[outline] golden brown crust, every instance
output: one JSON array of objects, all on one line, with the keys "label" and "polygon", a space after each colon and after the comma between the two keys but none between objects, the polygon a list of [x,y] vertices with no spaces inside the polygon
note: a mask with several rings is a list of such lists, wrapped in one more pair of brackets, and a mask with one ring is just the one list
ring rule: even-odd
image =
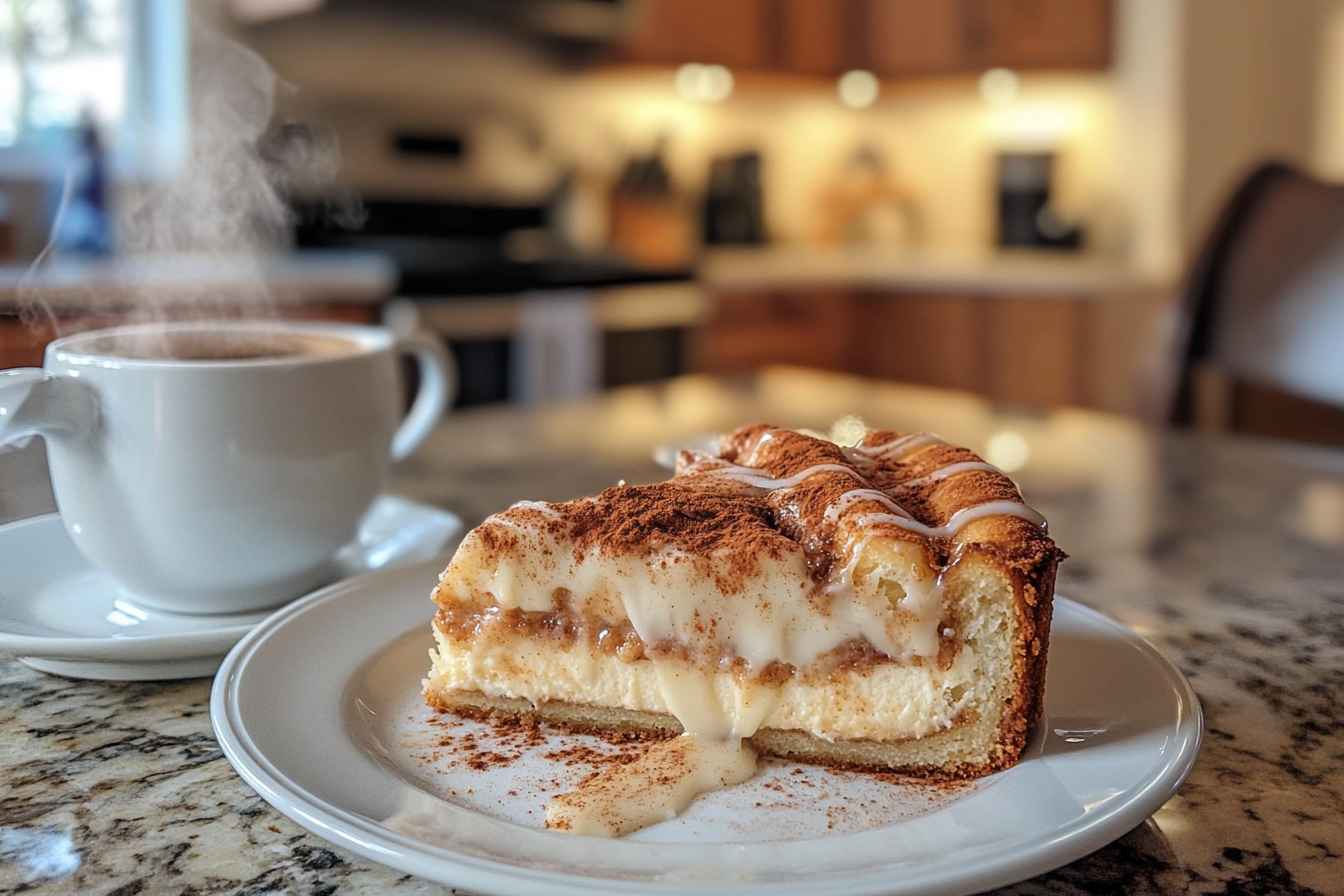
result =
[{"label": "golden brown crust", "polygon": [[1015,610],[1019,635],[1014,645],[1014,665],[1013,680],[1018,684],[1008,704],[1004,709],[991,763],[996,771],[1011,766],[1020,759],[1028,741],[1043,715],[1045,682],[1049,639],[1053,609],[1053,594],[1057,565],[1064,554],[1056,550],[1044,556],[1025,574],[1015,578],[1014,587]]}]

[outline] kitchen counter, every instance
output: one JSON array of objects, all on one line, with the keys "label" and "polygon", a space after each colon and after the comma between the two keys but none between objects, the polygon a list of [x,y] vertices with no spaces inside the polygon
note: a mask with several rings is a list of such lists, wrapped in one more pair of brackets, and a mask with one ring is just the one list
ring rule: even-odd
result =
[{"label": "kitchen counter", "polygon": [[[1024,415],[967,395],[776,368],[746,381],[693,377],[533,413],[504,409],[452,416],[394,476],[395,491],[455,509],[472,521],[518,498],[563,499],[614,483],[657,478],[648,451],[657,443],[760,418],[819,427],[845,412],[904,430],[930,429],[983,450],[991,438],[1027,447],[1014,474],[1071,556],[1060,569],[1059,592],[1106,612],[1149,639],[1190,677],[1206,711],[1207,737],[1192,775],[1173,800],[1122,839],[1062,869],[1001,891],[1018,896],[1085,894],[1339,894],[1344,847],[1344,715],[1339,696],[1344,690],[1344,454],[1282,444],[1159,432],[1107,415],[1072,410]],[[232,772],[212,737],[206,708],[210,681],[122,684],[62,680],[4,658],[0,673],[0,892],[43,894],[441,894],[447,892],[331,847],[274,812]],[[0,454],[0,483],[12,474]],[[25,512],[49,509],[38,499]]]},{"label": "kitchen counter", "polygon": [[271,302],[278,304],[376,302],[388,297],[396,282],[396,271],[384,257],[373,253],[338,251],[305,251],[256,257],[181,255],[86,261],[61,259],[30,272],[28,266],[0,266],[0,312],[41,302],[55,313],[119,309],[149,303],[161,307],[197,302],[207,307],[214,301]]},{"label": "kitchen counter", "polygon": [[1020,250],[992,252],[948,252],[895,248],[816,249],[804,247],[775,247],[756,249],[717,249],[706,252],[699,267],[701,283],[718,290],[777,289],[823,286],[894,292],[908,291],[970,295],[1041,296],[1092,300],[1172,288],[1173,277],[1143,271],[1122,261],[1088,255]]},{"label": "kitchen counter", "polygon": [[508,297],[492,296],[400,299],[397,307],[414,311],[420,324],[449,338],[498,338],[516,336],[527,328],[529,320],[535,321],[536,308],[549,318],[545,309],[575,299],[583,299],[581,309],[574,311],[589,325],[603,332],[612,332],[695,327],[711,314],[711,302],[695,282],[669,282],[655,284],[634,284],[567,290],[554,293],[530,292]]}]

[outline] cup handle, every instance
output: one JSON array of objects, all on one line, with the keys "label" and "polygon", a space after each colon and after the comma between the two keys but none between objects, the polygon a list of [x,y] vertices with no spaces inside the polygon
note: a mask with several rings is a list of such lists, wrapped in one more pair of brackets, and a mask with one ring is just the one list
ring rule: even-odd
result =
[{"label": "cup handle", "polygon": [[413,333],[397,337],[396,343],[398,351],[413,356],[417,363],[419,374],[419,387],[411,408],[393,438],[391,446],[391,456],[394,461],[403,460],[411,454],[429,434],[456,396],[457,382],[454,365],[447,349],[440,340],[430,334]]},{"label": "cup handle", "polygon": [[38,368],[0,369],[0,444],[19,441],[38,435],[48,438],[74,437],[92,430],[98,416],[96,399],[91,389],[68,377],[60,377]]}]

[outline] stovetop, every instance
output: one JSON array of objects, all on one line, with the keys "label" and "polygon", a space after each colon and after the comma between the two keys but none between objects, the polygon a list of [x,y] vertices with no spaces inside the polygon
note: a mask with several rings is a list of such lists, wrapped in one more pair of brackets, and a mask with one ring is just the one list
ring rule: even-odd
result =
[{"label": "stovetop", "polygon": [[[358,228],[340,227],[322,212],[322,206],[299,207],[294,241],[300,248],[351,249],[376,252],[390,259],[397,271],[397,295],[414,299],[465,298],[536,292],[541,294],[566,290],[689,280],[695,274],[691,267],[653,268],[638,265],[613,253],[583,253],[569,250],[547,237],[547,210],[541,206],[512,206],[371,199],[363,204],[363,221]],[[529,247],[524,253],[517,248],[521,243]],[[519,234],[532,238],[519,241]]]}]

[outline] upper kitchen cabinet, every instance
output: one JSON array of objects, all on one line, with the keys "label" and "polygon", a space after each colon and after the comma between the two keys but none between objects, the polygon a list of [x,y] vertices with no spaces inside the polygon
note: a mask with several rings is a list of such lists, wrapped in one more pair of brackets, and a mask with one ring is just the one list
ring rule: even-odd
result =
[{"label": "upper kitchen cabinet", "polygon": [[865,57],[862,64],[885,77],[959,73],[975,68],[965,0],[869,0],[866,4]]},{"label": "upper kitchen cabinet", "polygon": [[665,64],[678,64],[690,62],[715,63],[742,69],[765,69],[772,63],[772,34],[769,23],[774,13],[774,0],[644,0],[637,5],[635,29],[622,48],[621,56],[624,61]]},{"label": "upper kitchen cabinet", "polygon": [[890,77],[975,72],[996,66],[1023,69],[1101,69],[1110,65],[1112,0],[875,0],[868,0],[866,41],[869,63],[879,74]]},{"label": "upper kitchen cabinet", "polygon": [[1111,60],[1112,0],[961,0],[967,18],[966,31],[970,54],[980,67],[997,66],[1026,69],[1100,69],[1109,66]]},{"label": "upper kitchen cabinet", "polygon": [[1112,0],[643,0],[635,7],[636,28],[617,54],[622,61],[653,64],[718,63],[738,69],[830,77],[852,68],[868,68],[887,78],[980,72],[995,65],[1023,69],[1101,69],[1110,64]]},{"label": "upper kitchen cabinet", "polygon": [[779,0],[776,4],[777,16],[772,22],[770,32],[776,38],[775,67],[790,72],[809,75],[835,75],[854,67],[855,55],[861,51],[864,11],[862,0]]}]

